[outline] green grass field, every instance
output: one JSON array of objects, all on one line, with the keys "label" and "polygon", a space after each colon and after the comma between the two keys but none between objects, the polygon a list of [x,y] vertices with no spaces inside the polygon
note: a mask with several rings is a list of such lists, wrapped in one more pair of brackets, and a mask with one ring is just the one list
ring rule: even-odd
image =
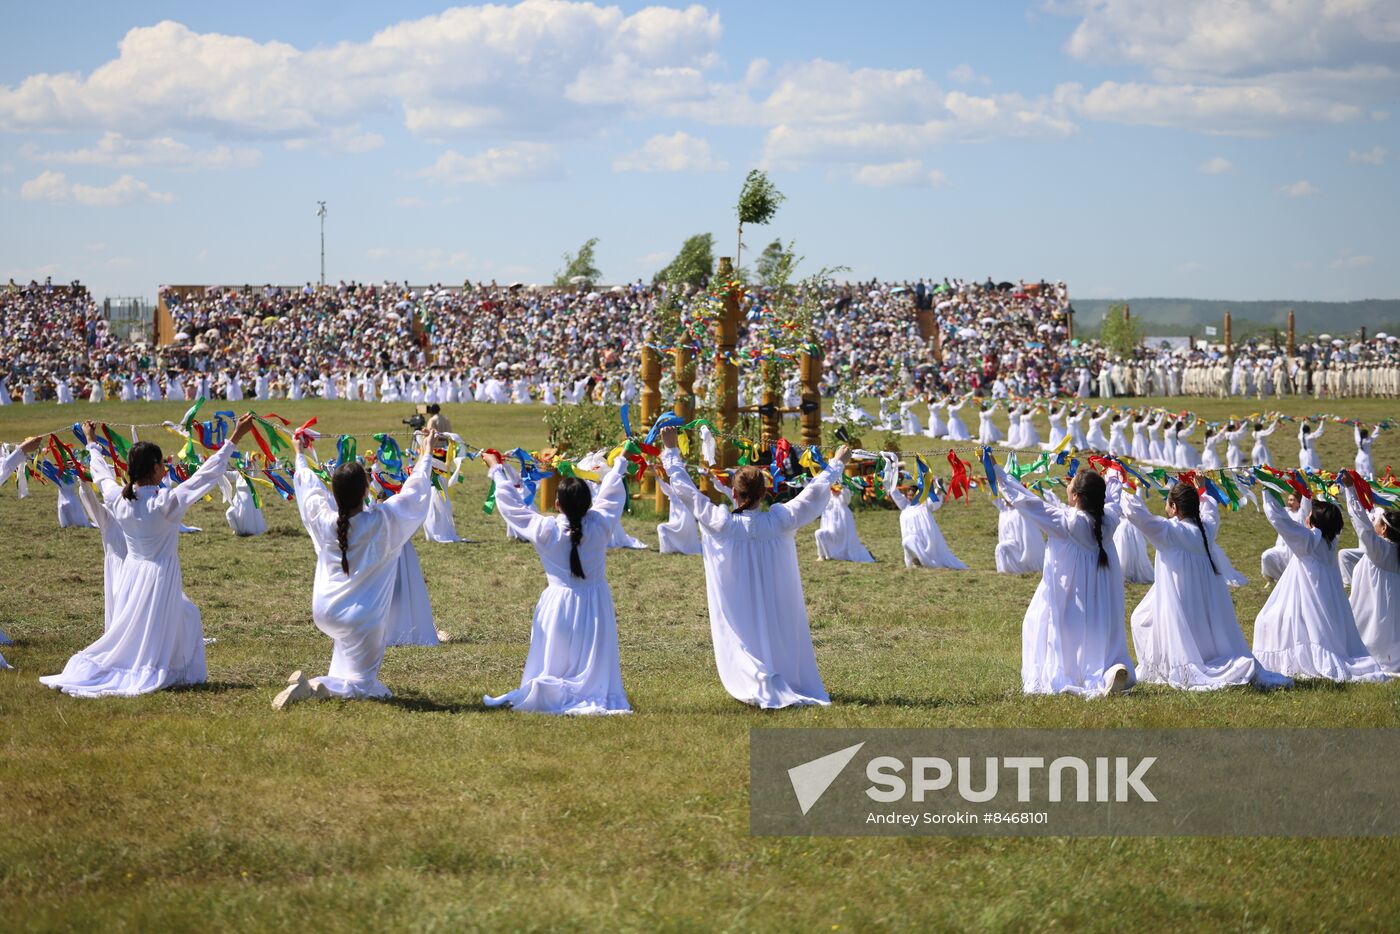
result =
[{"label": "green grass field", "polygon": [[[1100,702],[1020,695],[1018,629],[1037,578],[994,574],[995,511],[984,499],[943,508],[938,520],[971,573],[904,569],[894,511],[858,510],[858,527],[880,564],[817,563],[810,528],[797,539],[817,655],[833,706],[763,713],[730,700],[713,670],[700,559],[614,551],[609,570],[619,616],[623,675],[636,713],[628,718],[558,719],[483,710],[480,696],[516,687],[543,574],[530,546],[506,543],[500,519],[481,514],[485,470],[475,465],[454,495],[458,528],[471,544],[418,546],[439,625],[458,637],[442,648],[390,648],[381,674],[392,701],[303,705],[278,714],[268,704],[292,669],[325,672],[331,644],[309,621],[313,554],[290,504],[264,502],[271,531],[261,539],[235,539],[215,502],[197,505],[188,520],[207,531],[181,541],[186,591],[203,610],[210,684],[133,699],[68,699],[37,683],[102,631],[102,554],[96,531],[56,529],[53,489],[36,485],[22,502],[8,485],[0,499],[0,625],[17,643],[3,652],[17,670],[0,674],[0,928],[133,930],[196,929],[808,929],[1299,929],[1391,927],[1400,902],[1394,876],[1400,843],[1383,839],[1122,839],[754,838],[747,831],[748,731],[754,727],[1397,727],[1397,686],[1310,686],[1268,695],[1236,690],[1200,695],[1150,688]],[[10,441],[84,417],[147,422],[179,417],[183,404],[11,407],[0,411],[0,438]],[[461,406],[446,409],[466,439],[500,448],[542,444],[541,408]],[[1274,535],[1253,510],[1226,518],[1221,543],[1252,582],[1235,595],[1246,634],[1267,593],[1258,577],[1258,555]],[[278,401],[276,411],[298,422],[315,413],[328,433],[396,429],[408,406]],[[1298,415],[1325,410],[1374,420],[1396,412],[1393,402],[1285,402]],[[1321,444],[1326,464],[1352,461],[1351,433],[1332,427]],[[1171,401],[1209,415],[1255,410],[1253,401]],[[1387,435],[1376,446],[1376,464],[1400,463],[1400,441]],[[655,545],[654,516],[627,517],[627,529]],[[1277,459],[1294,458],[1294,441],[1282,429],[1271,439]],[[1129,587],[1129,609],[1145,588]]]}]

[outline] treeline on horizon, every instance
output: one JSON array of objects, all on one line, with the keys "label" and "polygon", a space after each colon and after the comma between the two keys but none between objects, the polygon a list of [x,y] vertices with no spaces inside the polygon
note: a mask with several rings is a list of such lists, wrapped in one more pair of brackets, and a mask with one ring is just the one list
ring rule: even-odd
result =
[{"label": "treeline on horizon", "polygon": [[1096,336],[1104,316],[1110,306],[1128,304],[1132,318],[1138,319],[1147,333],[1153,336],[1202,336],[1205,325],[1217,327],[1216,340],[1223,339],[1222,323],[1225,311],[1231,314],[1232,337],[1236,340],[1262,335],[1285,334],[1289,309],[1295,312],[1295,330],[1298,337],[1327,333],[1338,337],[1355,334],[1364,326],[1369,337],[1377,332],[1400,333],[1400,300],[1375,299],[1346,302],[1295,301],[1285,300],[1237,301],[1172,298],[1074,299],[1075,334],[1086,338]]}]

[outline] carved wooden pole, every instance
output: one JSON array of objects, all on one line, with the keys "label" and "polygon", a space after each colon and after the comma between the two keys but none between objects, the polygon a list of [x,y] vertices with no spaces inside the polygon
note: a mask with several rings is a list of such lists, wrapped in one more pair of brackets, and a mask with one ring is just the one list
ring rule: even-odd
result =
[{"label": "carved wooden pole", "polygon": [[1287,342],[1286,355],[1291,356],[1294,354],[1296,346],[1295,323],[1295,314],[1293,309],[1289,309],[1287,323]]},{"label": "carved wooden pole", "polygon": [[771,378],[766,365],[764,376],[764,388],[761,394],[760,405],[760,413],[763,432],[763,444],[765,448],[776,443],[781,436],[781,413],[779,409],[782,402],[781,393],[771,387]]},{"label": "carved wooden pole", "polygon": [[820,383],[822,368],[822,348],[813,335],[805,352],[800,358],[800,375],[802,386],[801,409],[802,442],[804,446],[821,445],[821,404]]},{"label": "carved wooden pole", "polygon": [[[721,256],[716,274],[725,291],[723,301],[724,312],[716,323],[716,339],[717,349],[715,365],[717,369],[719,397],[715,402],[719,432],[734,433],[738,430],[738,369],[733,360],[737,342],[740,311],[737,292],[728,286],[734,276],[731,258]],[[724,468],[734,467],[736,461],[735,448],[721,440],[718,445],[717,464]]]},{"label": "carved wooden pole", "polygon": [[1223,327],[1225,350],[1225,355],[1227,359],[1232,358],[1232,332],[1231,315],[1229,311],[1224,311]]},{"label": "carved wooden pole", "polygon": [[[692,348],[679,346],[674,353],[674,366],[675,398],[673,406],[674,413],[685,422],[692,421],[695,413],[695,399],[694,390],[695,368]],[[658,517],[664,518],[669,515],[669,500],[658,484],[655,500]],[[696,478],[702,490],[709,490],[708,473]],[[697,450],[697,442],[692,432],[689,448],[692,452]]]},{"label": "carved wooden pole", "polygon": [[[661,397],[660,388],[661,369],[659,355],[655,348],[644,342],[641,352],[641,372],[642,390],[640,396],[641,418],[641,430],[649,430],[660,414]],[[654,473],[648,470],[642,477],[642,491],[644,495],[656,492]]]}]

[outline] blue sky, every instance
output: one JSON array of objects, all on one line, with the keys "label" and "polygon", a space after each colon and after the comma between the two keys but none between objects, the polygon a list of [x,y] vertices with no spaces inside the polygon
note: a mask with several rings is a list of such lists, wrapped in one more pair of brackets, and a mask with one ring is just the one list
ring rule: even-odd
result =
[{"label": "blue sky", "polygon": [[1400,5],[1391,0],[1085,0],[1081,2],[771,2],[605,6],[547,0],[479,7],[423,3],[54,3],[6,5],[10,39],[0,72],[0,277],[87,280],[99,294],[153,296],[158,283],[303,282],[318,276],[316,200],[327,200],[328,279],[548,281],[563,252],[596,235],[599,264],[609,282],[651,276],[691,233],[712,232],[725,255],[734,249],[733,203],[745,171],[762,166],[789,198],[773,224],[745,234],[753,251],[772,239],[794,240],[808,267],[849,266],[853,277],[1064,278],[1073,295],[1323,299],[1400,298],[1400,133]]}]

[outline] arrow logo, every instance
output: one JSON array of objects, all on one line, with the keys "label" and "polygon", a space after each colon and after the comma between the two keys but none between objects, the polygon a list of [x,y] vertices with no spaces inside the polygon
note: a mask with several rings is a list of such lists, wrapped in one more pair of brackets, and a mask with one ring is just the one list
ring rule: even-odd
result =
[{"label": "arrow logo", "polygon": [[863,746],[862,742],[788,769],[788,774],[803,816],[808,813]]}]

